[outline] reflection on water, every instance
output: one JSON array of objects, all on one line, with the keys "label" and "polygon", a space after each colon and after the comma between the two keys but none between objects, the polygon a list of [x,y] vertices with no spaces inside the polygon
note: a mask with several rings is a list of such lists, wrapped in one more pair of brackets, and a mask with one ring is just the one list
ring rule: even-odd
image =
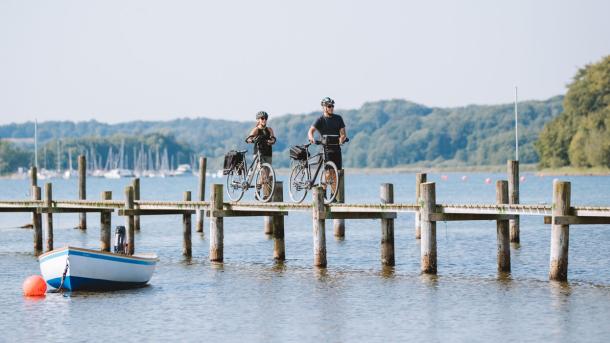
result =
[{"label": "reflection on water", "polygon": [[[150,285],[144,288],[107,293],[50,293],[39,299],[23,298],[20,285],[28,275],[40,273],[32,249],[32,231],[16,228],[30,220],[28,214],[0,214],[0,304],[0,341],[120,341],[143,337],[160,340],[241,342],[245,341],[286,342],[321,341],[471,341],[475,337],[481,341],[605,341],[610,335],[610,328],[605,323],[610,312],[610,253],[610,226],[580,226],[570,233],[569,283],[548,282],[550,227],[541,223],[541,217],[521,217],[521,245],[511,244],[511,273],[498,273],[496,257],[496,225],[494,221],[441,223],[437,226],[438,275],[421,275],[419,241],[415,239],[413,214],[400,214],[395,223],[395,267],[383,267],[380,262],[380,222],[375,220],[346,220],[346,239],[332,239],[331,221],[327,222],[327,268],[314,268],[310,213],[290,213],[285,219],[286,262],[273,260],[273,240],[263,232],[263,218],[229,218],[224,225],[224,263],[213,263],[208,260],[209,241],[207,233],[192,234],[193,257],[182,257],[182,217],[178,215],[142,217],[142,231],[136,234],[136,250],[156,252],[160,260]],[[495,203],[495,187],[484,184],[484,178],[499,179],[503,174],[469,174],[468,183],[455,176],[443,181],[433,174],[427,178],[437,182],[438,203]],[[378,202],[380,182],[394,182],[396,202],[414,202],[414,174],[385,174],[381,175],[350,175],[347,191],[350,201]],[[71,244],[96,249],[99,245],[99,215],[88,214],[88,231],[72,229],[78,221],[78,215],[55,215],[55,247]],[[142,199],[181,200],[183,191],[197,189],[197,178],[141,179]],[[572,177],[573,204],[609,205],[610,199],[598,189],[610,189],[609,177]],[[552,179],[531,177],[521,185],[520,195],[523,203],[550,203]],[[108,189],[120,195],[129,180],[93,180],[87,185],[92,195]],[[54,184],[54,196],[59,199],[77,198],[76,180],[57,180]],[[4,198],[21,198],[28,182],[0,180]],[[123,224],[123,219],[113,214],[113,225]]]}]

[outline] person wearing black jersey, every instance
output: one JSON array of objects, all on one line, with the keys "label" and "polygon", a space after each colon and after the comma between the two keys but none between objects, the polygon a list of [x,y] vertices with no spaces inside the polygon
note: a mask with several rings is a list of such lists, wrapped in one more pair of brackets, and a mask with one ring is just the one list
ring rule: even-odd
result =
[{"label": "person wearing black jersey", "polygon": [[[310,143],[314,144],[314,134],[316,130],[321,136],[330,135],[339,136],[339,144],[343,144],[347,137],[345,125],[341,116],[334,113],[334,100],[328,97],[322,99],[321,103],[323,110],[323,115],[316,119],[316,120],[310,128],[308,132],[308,138]],[[328,159],[336,164],[338,169],[342,169],[342,157],[341,148],[338,144],[334,146],[329,146],[325,147]]]},{"label": "person wearing black jersey", "polygon": [[260,140],[258,145],[254,145],[254,149],[253,153],[256,154],[258,149],[260,148],[261,158],[261,163],[267,163],[272,164],[272,146],[276,141],[273,130],[267,126],[268,114],[264,111],[259,111],[256,115],[257,124],[251,131],[249,136],[247,140],[248,143],[252,143],[256,137],[261,136],[262,140]]}]

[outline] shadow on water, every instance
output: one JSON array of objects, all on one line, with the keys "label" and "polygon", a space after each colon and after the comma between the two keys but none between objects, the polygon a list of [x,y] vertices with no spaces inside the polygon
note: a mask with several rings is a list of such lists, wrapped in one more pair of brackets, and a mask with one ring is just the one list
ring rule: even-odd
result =
[{"label": "shadow on water", "polygon": [[559,281],[549,281],[549,288],[553,306],[559,309],[566,308],[569,304],[569,299],[573,291],[572,287],[569,282]]},{"label": "shadow on water", "polygon": [[382,268],[380,272],[380,276],[385,279],[393,279],[395,276],[395,267],[393,266],[382,266]]},{"label": "shadow on water", "polygon": [[438,286],[439,277],[438,275],[428,274],[422,273],[420,276],[420,280],[424,285],[429,286],[433,288],[437,288]]},{"label": "shadow on water", "polygon": [[501,285],[503,285],[510,286],[513,281],[512,275],[510,272],[506,272],[498,271],[497,278],[497,279]]}]

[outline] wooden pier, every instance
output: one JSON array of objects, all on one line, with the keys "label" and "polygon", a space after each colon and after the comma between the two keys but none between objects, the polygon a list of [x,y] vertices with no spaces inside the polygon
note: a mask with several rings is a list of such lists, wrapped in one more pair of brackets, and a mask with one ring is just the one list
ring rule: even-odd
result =
[{"label": "wooden pier", "polygon": [[[191,192],[185,192],[183,201],[160,201],[142,200],[139,196],[139,179],[135,179],[131,186],[126,187],[123,200],[112,200],[112,192],[102,192],[99,200],[57,200],[52,198],[52,184],[46,183],[44,201],[33,172],[32,183],[33,200],[0,200],[0,212],[32,212],[34,234],[34,251],[39,254],[43,249],[42,215],[46,214],[46,250],[53,250],[53,214],[79,213],[79,229],[86,229],[86,212],[100,212],[100,250],[110,251],[111,212],[115,212],[124,217],[127,230],[128,252],[133,253],[136,248],[134,231],[139,229],[139,216],[156,215],[182,215],[183,229],[183,255],[191,256],[192,215],[197,213],[196,230],[203,230],[203,216],[209,217],[209,259],[214,262],[223,263],[224,217],[266,216],[265,231],[273,236],[274,242],[273,258],[278,261],[285,260],[284,238],[285,234],[283,217],[293,212],[310,212],[312,216],[313,266],[327,267],[326,244],[326,219],[333,219],[335,236],[343,240],[345,229],[345,220],[379,219],[381,235],[380,256],[382,265],[391,266],[395,264],[394,221],[399,213],[414,213],[416,217],[415,224],[415,237],[420,240],[421,273],[437,274],[436,223],[440,221],[458,221],[491,220],[496,221],[497,241],[497,267],[499,272],[511,272],[510,242],[519,242],[519,216],[534,216],[543,217],[543,223],[551,225],[549,279],[567,281],[569,225],[596,224],[610,224],[610,207],[572,206],[570,199],[571,187],[569,182],[555,181],[553,185],[553,205],[527,205],[519,204],[513,183],[518,182],[514,175],[509,175],[509,180],[496,182],[496,204],[437,204],[436,199],[436,184],[427,181],[426,174],[417,174],[417,203],[394,203],[393,184],[382,184],[380,188],[380,201],[376,203],[343,203],[342,201],[325,206],[320,188],[314,190],[312,203],[284,203],[281,192],[275,195],[272,203],[224,202],[223,184],[212,184],[209,201],[204,201],[205,185],[205,158],[200,158],[198,200],[193,202]],[[79,198],[85,197],[85,173],[80,171]],[[509,160],[508,173],[518,173],[518,165]],[[79,160],[79,169],[84,168],[85,162],[83,156]],[[279,181],[275,187],[281,191],[284,185]],[[341,200],[346,198],[341,194]]]}]

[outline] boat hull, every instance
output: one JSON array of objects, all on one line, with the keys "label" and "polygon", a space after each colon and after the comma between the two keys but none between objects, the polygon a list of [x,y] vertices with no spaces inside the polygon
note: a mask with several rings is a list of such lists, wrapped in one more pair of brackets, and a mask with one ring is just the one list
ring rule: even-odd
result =
[{"label": "boat hull", "polygon": [[66,272],[62,288],[70,291],[87,290],[103,291],[141,287],[147,284],[152,276],[158,259],[153,255],[146,255],[130,256],[110,253],[87,249],[71,247],[64,247],[44,254],[39,257],[41,272],[44,279],[51,287],[59,288],[64,272]]}]

